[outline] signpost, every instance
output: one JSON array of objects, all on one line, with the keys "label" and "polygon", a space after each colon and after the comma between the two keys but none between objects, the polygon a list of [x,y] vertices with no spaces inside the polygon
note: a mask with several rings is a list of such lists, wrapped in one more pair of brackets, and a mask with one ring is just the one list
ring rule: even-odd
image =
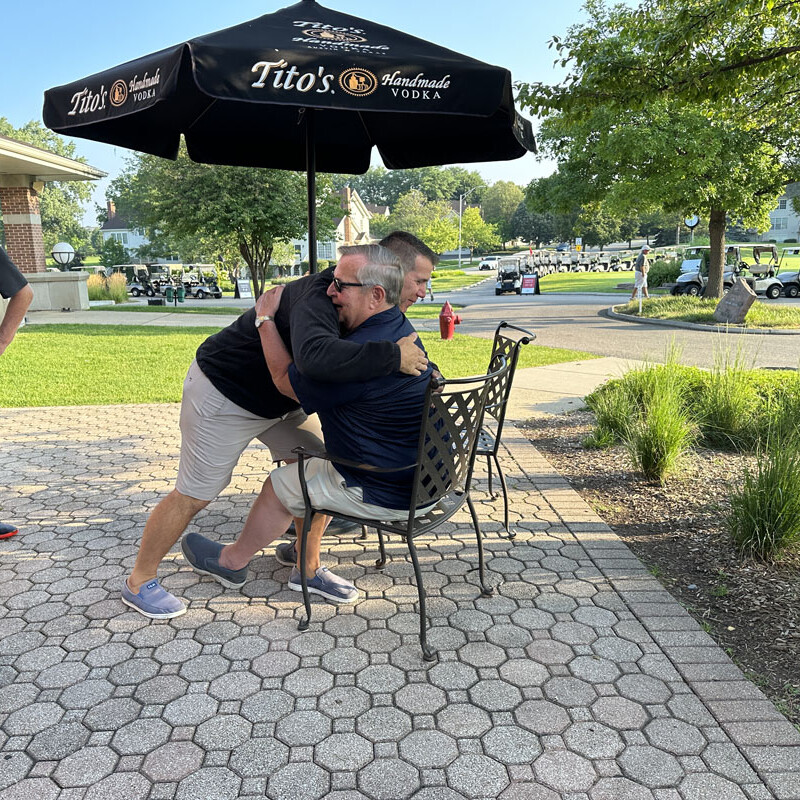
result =
[{"label": "signpost", "polygon": [[253,298],[251,283],[249,279],[237,279],[237,285],[240,297],[241,298]]}]

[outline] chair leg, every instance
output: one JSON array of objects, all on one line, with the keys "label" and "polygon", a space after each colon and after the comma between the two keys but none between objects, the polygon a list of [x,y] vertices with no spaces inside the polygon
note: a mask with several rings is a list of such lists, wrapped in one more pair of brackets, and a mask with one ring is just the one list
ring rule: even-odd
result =
[{"label": "chair leg", "polygon": [[361,529],[361,534],[360,539],[362,540],[366,540],[367,538],[367,526],[362,524]]},{"label": "chair leg", "polygon": [[305,513],[303,525],[303,532],[300,551],[300,563],[301,585],[306,615],[298,624],[298,630],[303,631],[308,629],[311,619],[311,606],[310,595],[308,590],[306,570],[305,569],[307,545],[308,536],[310,531],[313,514],[312,510],[307,508]]},{"label": "chair leg", "polygon": [[375,566],[377,569],[381,569],[385,566],[387,558],[385,548],[385,544],[383,534],[381,528],[377,526],[376,530],[378,535],[380,552],[380,558],[375,562]]},{"label": "chair leg", "polygon": [[413,537],[407,536],[407,542],[415,574],[418,592],[420,616],[420,641],[424,661],[433,661],[437,659],[436,651],[431,648],[427,642],[427,623],[425,593],[422,576],[414,543]]},{"label": "chair leg", "polygon": [[494,499],[495,496],[492,489],[492,464],[491,455],[487,455],[487,462],[488,484],[488,494],[491,499]]},{"label": "chair leg", "polygon": [[501,484],[504,503],[504,524],[507,535],[507,538],[512,539],[516,537],[516,532],[511,532],[509,525],[509,507],[508,492],[506,482],[496,454],[493,457],[495,462],[498,476]]},{"label": "chair leg", "polygon": [[486,584],[485,577],[485,563],[482,537],[477,516],[471,497],[468,496],[467,501],[470,512],[472,517],[473,525],[475,529],[478,549],[479,565],[479,577],[481,588],[481,592],[482,596],[492,596],[494,592],[493,588]]}]

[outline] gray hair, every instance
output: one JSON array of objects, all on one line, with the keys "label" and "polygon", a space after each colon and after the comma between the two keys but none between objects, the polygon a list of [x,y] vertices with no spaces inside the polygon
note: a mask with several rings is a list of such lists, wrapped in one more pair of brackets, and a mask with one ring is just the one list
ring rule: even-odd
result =
[{"label": "gray hair", "polygon": [[341,256],[355,255],[364,257],[367,261],[359,269],[357,275],[359,281],[366,288],[380,286],[384,288],[386,295],[386,302],[393,306],[399,303],[405,275],[399,257],[389,249],[380,245],[367,245],[347,246],[340,248]]}]

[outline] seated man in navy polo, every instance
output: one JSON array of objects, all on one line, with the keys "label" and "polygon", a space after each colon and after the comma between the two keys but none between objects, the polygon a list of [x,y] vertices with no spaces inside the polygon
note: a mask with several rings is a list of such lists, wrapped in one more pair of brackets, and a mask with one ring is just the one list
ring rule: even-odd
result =
[{"label": "seated man in navy polo", "polygon": [[[397,372],[360,383],[338,384],[306,378],[296,369],[271,319],[265,353],[272,378],[279,391],[298,400],[307,413],[318,412],[328,452],[348,460],[386,468],[398,467],[415,462],[423,400],[431,375],[431,367],[417,377]],[[396,339],[415,331],[397,306],[405,277],[396,255],[377,244],[344,248],[328,293],[336,308],[342,328],[348,332],[344,339],[359,343]],[[305,508],[296,465],[287,465],[271,473],[249,516],[254,521],[234,544],[223,546],[192,532],[181,541],[184,555],[198,571],[214,576],[225,585],[241,585],[247,574],[247,565],[255,553],[283,534],[292,516],[301,531]],[[384,519],[404,519],[408,514],[414,470],[389,475],[348,468],[320,458],[306,461],[307,486],[314,506],[345,514],[375,516]],[[310,591],[335,602],[352,603],[359,597],[356,587],[320,564],[320,540],[330,518],[315,515],[309,535],[305,568]],[[300,573],[296,562],[289,580],[289,589],[301,591]]]}]

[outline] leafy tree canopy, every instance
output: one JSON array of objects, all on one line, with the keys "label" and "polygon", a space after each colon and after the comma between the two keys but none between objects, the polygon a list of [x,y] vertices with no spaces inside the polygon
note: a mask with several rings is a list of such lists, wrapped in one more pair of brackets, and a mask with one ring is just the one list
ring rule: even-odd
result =
[{"label": "leafy tree canopy", "polygon": [[511,181],[498,181],[487,188],[483,195],[482,206],[483,216],[486,221],[495,225],[500,238],[504,243],[512,238],[512,219],[514,214],[524,197],[522,189]]},{"label": "leafy tree canopy", "polygon": [[[294,172],[201,164],[191,161],[182,146],[178,159],[171,161],[144,154],[132,156],[124,171],[110,186],[108,196],[115,198],[119,212],[134,225],[155,236],[158,232],[179,241],[200,237],[200,241],[211,242],[211,252],[238,251],[250,269],[256,295],[263,293],[275,240],[300,238],[307,231],[306,189],[305,176]],[[332,191],[330,180],[319,175],[317,207],[319,236],[323,237],[334,232],[333,219],[340,211],[339,195]]]}]

